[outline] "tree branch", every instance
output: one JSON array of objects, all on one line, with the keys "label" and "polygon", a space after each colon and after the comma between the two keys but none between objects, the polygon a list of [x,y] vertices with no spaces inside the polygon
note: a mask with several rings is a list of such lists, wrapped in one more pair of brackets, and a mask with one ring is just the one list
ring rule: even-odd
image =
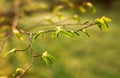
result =
[{"label": "tree branch", "polygon": [[32,58],[31,63],[20,76],[16,77],[18,78],[22,78],[28,71],[33,65],[34,61],[34,52],[32,48],[32,33],[28,34],[30,35],[30,45],[29,46],[31,47],[27,47],[30,49],[31,56]]},{"label": "tree branch", "polygon": [[19,8],[20,0],[14,0],[13,6],[14,16],[13,20],[12,31],[14,28],[15,30],[18,24],[19,14]]}]

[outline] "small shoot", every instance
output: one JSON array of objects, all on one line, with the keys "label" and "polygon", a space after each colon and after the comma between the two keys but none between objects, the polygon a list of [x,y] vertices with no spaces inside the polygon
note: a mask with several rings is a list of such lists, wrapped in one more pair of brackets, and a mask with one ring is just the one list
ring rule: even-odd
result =
[{"label": "small shoot", "polygon": [[103,30],[108,31],[109,30],[109,26],[108,26],[107,22],[110,22],[112,20],[110,18],[103,16],[104,17],[98,18],[95,20],[96,22],[97,27],[98,26],[100,30]]},{"label": "small shoot", "polygon": [[62,5],[57,5],[59,6],[55,6],[53,10],[53,13],[56,14],[59,12],[61,11],[59,10],[61,10],[65,7]]},{"label": "small shoot", "polygon": [[83,34],[84,34],[88,37],[90,38],[91,37],[88,32],[87,33],[85,29],[82,30]]},{"label": "small shoot", "polygon": [[45,19],[48,23],[53,24],[54,24],[53,20],[47,17],[45,18],[47,19]]},{"label": "small shoot", "polygon": [[94,14],[95,12],[96,14],[96,8],[94,6],[91,2],[86,2],[86,6],[88,6]]},{"label": "small shoot", "polygon": [[17,39],[24,40],[22,34],[16,29],[14,29],[12,30],[14,34],[19,38]]},{"label": "small shoot", "polygon": [[70,1],[72,0],[61,0],[62,2],[67,3],[67,4],[70,8],[74,8],[74,4]]},{"label": "small shoot", "polygon": [[5,53],[4,57],[6,57],[11,54],[16,52],[16,49],[13,49]]},{"label": "small shoot", "polygon": [[33,43],[40,35],[43,39],[44,33],[44,31],[38,31],[33,38]]},{"label": "small shoot", "polygon": [[72,31],[71,32],[72,36],[75,38],[80,36],[78,32]]},{"label": "small shoot", "polygon": [[55,32],[53,32],[52,37],[60,38],[59,37],[59,35],[62,30],[63,30],[61,26],[57,26],[59,27],[56,27]]},{"label": "small shoot", "polygon": [[91,2],[84,2],[80,7],[79,5],[79,9],[81,13],[86,13],[89,8],[91,10],[89,11],[93,11],[91,12],[96,13],[96,8],[94,6]]},{"label": "small shoot", "polygon": [[63,14],[59,12],[55,15],[58,17],[59,21],[60,20],[65,16],[61,15]]},{"label": "small shoot", "polygon": [[13,73],[13,78],[17,78],[26,71],[22,68],[17,68],[14,74]]},{"label": "small shoot", "polygon": [[52,35],[52,37],[56,37],[59,38],[59,35],[62,34],[67,37],[71,38],[75,38],[79,36],[79,33],[78,33],[74,31],[68,31],[64,29],[60,26],[56,28],[56,30]]},{"label": "small shoot", "polygon": [[75,14],[74,16],[73,14],[73,19],[77,21],[79,24],[81,20],[80,20],[79,16]]},{"label": "small shoot", "polygon": [[82,13],[86,13],[87,12],[85,8],[83,6],[79,6],[79,11]]},{"label": "small shoot", "polygon": [[42,54],[42,60],[48,65],[52,64],[53,66],[55,58],[50,54],[46,51]]}]

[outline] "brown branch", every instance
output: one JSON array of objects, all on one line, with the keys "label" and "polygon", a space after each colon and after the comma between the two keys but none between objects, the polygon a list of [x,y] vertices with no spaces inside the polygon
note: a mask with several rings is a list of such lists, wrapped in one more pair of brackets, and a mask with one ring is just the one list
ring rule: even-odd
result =
[{"label": "brown branch", "polygon": [[9,33],[8,31],[5,35],[5,39],[3,39],[0,46],[1,46],[0,50],[0,54],[2,52],[5,46],[5,44],[7,40],[11,35],[11,30]]},{"label": "brown branch", "polygon": [[31,46],[32,45],[28,45],[28,47],[24,49],[20,50],[15,50],[15,52],[25,51],[29,49]]},{"label": "brown branch", "polygon": [[[77,30],[74,31],[76,32],[83,31],[83,29],[86,29],[90,27],[95,25],[96,21],[95,20],[87,24],[83,27]],[[81,25],[85,25],[83,24],[56,24],[56,26],[63,26],[63,27],[67,26],[78,25],[78,26]],[[29,35],[31,32],[26,31],[22,29],[19,29],[19,30],[21,33]],[[57,30],[53,29],[51,30],[44,30],[44,33],[55,32]],[[50,24],[43,24],[43,26],[50,25]],[[34,35],[37,33],[37,32],[33,33],[31,34]],[[72,30],[67,30],[69,32]],[[55,24],[53,24],[53,25],[54,25]],[[52,25],[52,24],[51,24],[51,25]]]},{"label": "brown branch", "polygon": [[[42,24],[40,23],[46,20],[47,19],[44,19],[40,21],[38,21],[40,22],[32,26],[29,26],[31,27],[26,30],[30,30],[37,27],[42,26],[52,26],[50,25],[54,26],[52,25],[59,26],[63,26],[63,24],[58,24],[69,20],[73,17],[69,17],[65,19],[57,22],[55,22],[52,24]],[[48,19],[51,19],[55,16],[52,16]],[[67,25],[67,24],[66,23],[66,25]],[[68,25],[69,25],[69,24],[68,23]]]},{"label": "brown branch", "polygon": [[9,37],[9,36],[5,38],[1,43],[0,53],[3,51],[6,41]]},{"label": "brown branch", "polygon": [[14,28],[15,30],[18,24],[19,14],[19,8],[20,0],[14,0],[13,6],[14,16],[13,20],[12,31]]},{"label": "brown branch", "polygon": [[80,29],[76,30],[76,32],[83,31],[85,29],[95,25],[96,21],[95,20],[92,22]]},{"label": "brown branch", "polygon": [[32,33],[28,34],[30,35],[30,47],[29,47],[31,55],[32,58],[31,63],[20,76],[16,77],[18,78],[22,78],[28,71],[33,65],[34,61],[34,53],[32,47]]}]

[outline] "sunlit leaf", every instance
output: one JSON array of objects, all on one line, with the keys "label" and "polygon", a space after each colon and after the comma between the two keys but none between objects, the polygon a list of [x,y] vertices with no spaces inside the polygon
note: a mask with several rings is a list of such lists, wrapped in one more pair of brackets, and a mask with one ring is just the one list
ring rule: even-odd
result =
[{"label": "sunlit leaf", "polygon": [[86,9],[82,6],[79,6],[79,11],[83,13],[86,13]]},{"label": "sunlit leaf", "polygon": [[100,22],[96,22],[96,25],[100,28],[98,29],[102,30],[102,26]]},{"label": "sunlit leaf", "polygon": [[82,32],[87,36],[90,38],[91,37],[88,32],[87,33],[85,29],[84,28]]},{"label": "sunlit leaf", "polygon": [[87,6],[91,9],[93,13],[96,13],[96,9],[95,8],[91,2],[86,2],[86,6]]},{"label": "sunlit leaf", "polygon": [[55,32],[53,32],[52,37],[60,38],[59,37],[59,35],[62,30],[63,30],[61,26],[57,26],[59,27],[56,27]]},{"label": "sunlit leaf", "polygon": [[56,14],[59,20],[61,20],[64,16],[59,12]]},{"label": "sunlit leaf", "polygon": [[50,54],[46,51],[42,54],[42,58],[43,60],[47,65],[52,64],[54,63],[54,59],[56,59]]},{"label": "sunlit leaf", "polygon": [[13,49],[5,53],[4,57],[6,57],[11,54],[16,52],[16,49]]},{"label": "sunlit leaf", "polygon": [[17,78],[19,76],[24,73],[25,70],[22,68],[17,68],[14,74],[13,73],[13,78]]},{"label": "sunlit leaf", "polygon": [[79,33],[75,32],[73,32],[76,36],[80,36]]},{"label": "sunlit leaf", "polygon": [[70,31],[71,37],[72,38],[76,38],[80,36],[79,33],[78,33],[74,31]]},{"label": "sunlit leaf", "polygon": [[48,22],[51,24],[54,24],[54,22],[52,21],[53,20],[47,17],[46,20]]},{"label": "sunlit leaf", "polygon": [[80,19],[78,15],[74,15],[73,18],[74,19],[79,22],[78,23],[81,21],[80,20]]},{"label": "sunlit leaf", "polygon": [[67,37],[71,37],[71,36],[70,32],[65,31],[67,30],[62,30],[61,33],[62,33]]},{"label": "sunlit leaf", "polygon": [[44,31],[38,31],[33,38],[33,43],[39,36],[43,37],[44,35]]},{"label": "sunlit leaf", "polygon": [[61,33],[62,33],[67,37],[74,38],[76,38],[80,35],[78,33],[74,31],[70,31],[62,30]]},{"label": "sunlit leaf", "polygon": [[24,40],[22,35],[17,29],[13,29],[13,33],[19,38],[17,39]]},{"label": "sunlit leaf", "polygon": [[63,5],[59,5],[55,7],[54,6],[53,13],[56,14],[59,12],[61,11],[59,10],[61,10],[65,7]]},{"label": "sunlit leaf", "polygon": [[74,8],[74,4],[71,2],[68,3],[68,4],[70,8]]},{"label": "sunlit leaf", "polygon": [[97,18],[96,21],[96,25],[102,30],[108,31],[109,27],[107,23],[108,20],[108,22],[112,21],[108,18],[104,16],[100,18]]},{"label": "sunlit leaf", "polygon": [[111,22],[112,20],[110,18],[103,16],[102,19],[103,19],[107,22]]}]

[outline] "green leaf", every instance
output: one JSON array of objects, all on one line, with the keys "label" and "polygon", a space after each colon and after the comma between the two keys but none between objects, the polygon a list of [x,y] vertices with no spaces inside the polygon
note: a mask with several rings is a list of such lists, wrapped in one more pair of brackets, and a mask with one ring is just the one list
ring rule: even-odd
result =
[{"label": "green leaf", "polygon": [[84,34],[90,38],[91,37],[88,33],[88,31],[87,33],[85,29],[84,28],[82,32],[84,33]]},{"label": "green leaf", "polygon": [[70,32],[65,31],[67,30],[62,30],[61,33],[62,33],[67,37],[71,37],[71,36]]},{"label": "green leaf", "polygon": [[96,25],[100,28],[98,29],[102,30],[102,26],[100,22],[96,22]]},{"label": "green leaf", "polygon": [[104,21],[104,23],[107,29],[109,29],[109,27],[105,19],[103,19]]},{"label": "green leaf", "polygon": [[112,20],[110,18],[103,16],[102,19],[103,19],[107,22],[111,22]]},{"label": "green leaf", "polygon": [[82,6],[79,6],[79,11],[83,13],[86,13],[86,9]]},{"label": "green leaf", "polygon": [[64,16],[59,12],[56,14],[59,20],[61,20]]},{"label": "green leaf", "polygon": [[59,39],[59,32],[53,32],[52,35],[52,37],[57,37],[55,38]]},{"label": "green leaf", "polygon": [[71,38],[76,38],[80,36],[79,33],[75,32],[76,31],[71,31],[70,34],[71,34]]},{"label": "green leaf", "polygon": [[17,39],[24,40],[22,35],[17,29],[13,29],[13,33],[19,38]]},{"label": "green leaf", "polygon": [[12,53],[15,53],[16,51],[16,49],[13,49],[5,53],[4,57],[6,57]]},{"label": "green leaf", "polygon": [[78,23],[81,21],[78,15],[74,15],[73,18],[74,20],[78,21]]},{"label": "green leaf", "polygon": [[91,2],[86,2],[86,6],[87,6],[91,9],[93,13],[96,13],[96,9],[95,8]]},{"label": "green leaf", "polygon": [[73,32],[76,36],[80,36],[79,33],[75,32]]},{"label": "green leaf", "polygon": [[65,7],[63,5],[59,5],[55,7],[54,6],[53,13],[56,14],[59,12],[61,11],[59,10],[61,10]]},{"label": "green leaf", "polygon": [[53,19],[47,18],[46,17],[46,21],[50,23],[50,24],[54,24],[55,23],[51,20]]},{"label": "green leaf", "polygon": [[17,68],[14,74],[13,73],[13,78],[16,78],[25,72],[26,71],[22,68]]},{"label": "green leaf", "polygon": [[59,37],[59,35],[62,30],[63,30],[61,26],[57,26],[59,27],[56,27],[55,32],[53,32],[52,37],[60,38]]},{"label": "green leaf", "polygon": [[54,59],[56,59],[50,54],[46,51],[42,54],[42,58],[43,60],[47,65],[52,64],[54,63]]},{"label": "green leaf", "polygon": [[33,38],[33,42],[40,36],[42,36],[43,38],[44,34],[44,31],[38,31]]},{"label": "green leaf", "polygon": [[109,29],[109,25],[108,27],[107,21],[110,21],[110,19],[104,16],[100,18],[97,18],[96,21],[96,25],[102,30],[108,31]]}]

